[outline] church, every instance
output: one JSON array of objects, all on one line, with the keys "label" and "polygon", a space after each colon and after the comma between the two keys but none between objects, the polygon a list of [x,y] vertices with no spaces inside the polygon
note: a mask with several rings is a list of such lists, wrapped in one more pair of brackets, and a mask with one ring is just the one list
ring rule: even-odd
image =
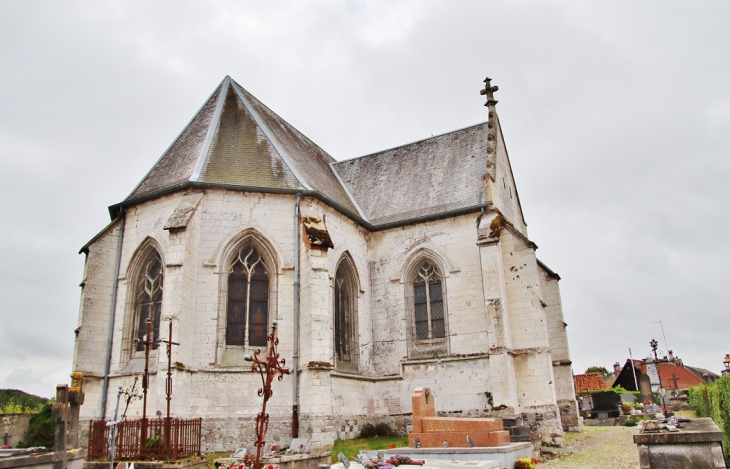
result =
[{"label": "church", "polygon": [[[126,199],[108,208],[112,221],[81,249],[85,259],[73,371],[83,373],[86,398],[80,412],[82,421],[113,418],[118,387],[128,387],[144,372],[146,331],[149,319],[154,340],[168,340],[168,323],[173,327],[171,416],[203,419],[203,451],[227,451],[253,443],[255,418],[261,407],[261,379],[244,357],[266,348],[273,321],[277,321],[278,350],[291,372],[273,384],[267,442],[287,446],[293,436],[308,438],[312,448],[327,448],[335,440],[356,437],[364,424],[385,424],[403,435],[409,430],[413,389],[428,386],[436,399],[439,415],[485,416],[522,416],[548,445],[562,445],[564,432],[580,428],[559,287],[560,277],[536,257],[537,246],[529,237],[496,109],[495,87],[486,79],[484,89],[486,122],[357,158],[337,161],[230,78],[226,77]],[[151,347],[147,416],[165,412],[168,358],[165,345]],[[131,404],[126,417],[141,418],[141,402]]]}]

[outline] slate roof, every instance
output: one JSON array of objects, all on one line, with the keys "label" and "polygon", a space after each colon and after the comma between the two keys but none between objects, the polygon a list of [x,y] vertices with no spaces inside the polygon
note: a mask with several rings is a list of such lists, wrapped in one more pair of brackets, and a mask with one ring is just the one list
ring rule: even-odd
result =
[{"label": "slate roof", "polygon": [[345,161],[337,161],[227,76],[168,149],[122,204],[110,207],[110,211],[121,205],[129,204],[190,185],[214,185],[237,188],[309,193],[320,196],[369,228],[426,216],[437,216],[457,210],[476,210],[485,204],[482,177],[486,170],[486,122],[384,151]]},{"label": "slate roof", "polygon": [[482,177],[486,169],[486,122],[456,131],[358,158],[337,162],[333,166],[367,219],[375,225],[389,223],[485,204]]},{"label": "slate roof", "polygon": [[357,208],[329,164],[336,160],[264,105],[229,77],[227,76],[183,131],[128,197],[126,201],[153,195],[189,182],[262,189],[305,190],[317,192],[354,214],[359,215]]}]

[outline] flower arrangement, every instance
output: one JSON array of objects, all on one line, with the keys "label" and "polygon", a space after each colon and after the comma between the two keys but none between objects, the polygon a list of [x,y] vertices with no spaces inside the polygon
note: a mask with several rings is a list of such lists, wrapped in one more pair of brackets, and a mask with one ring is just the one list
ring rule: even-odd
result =
[{"label": "flower arrangement", "polygon": [[519,459],[515,462],[515,469],[535,469],[538,462],[535,458],[526,457]]},{"label": "flower arrangement", "polygon": [[[255,458],[255,454],[245,454],[243,458],[237,462],[234,460],[225,462],[220,465],[218,469],[249,469],[253,467]],[[274,466],[271,466],[277,469],[279,469]]]},{"label": "flower arrangement", "polygon": [[392,457],[385,461],[393,466],[399,466],[400,464],[409,465],[424,465],[426,461],[420,460],[412,460],[409,456],[396,455]]},{"label": "flower arrangement", "polygon": [[370,469],[393,469],[393,465],[387,462],[383,461],[379,462],[375,461],[367,461],[364,465],[365,468]]},{"label": "flower arrangement", "polygon": [[630,402],[624,401],[622,403],[622,410],[626,411],[630,411],[633,410],[634,406],[634,404]]}]

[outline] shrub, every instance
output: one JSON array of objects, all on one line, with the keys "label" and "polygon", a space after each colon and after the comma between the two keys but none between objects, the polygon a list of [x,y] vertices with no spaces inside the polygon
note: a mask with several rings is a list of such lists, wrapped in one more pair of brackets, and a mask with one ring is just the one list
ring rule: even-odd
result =
[{"label": "shrub", "polygon": [[[708,406],[711,414],[709,415],[722,431],[724,435],[723,448],[726,462],[730,462],[730,376],[724,376],[708,386],[701,385],[689,389],[689,404],[696,413],[697,417],[708,417],[707,412]],[[705,390],[707,393],[707,401],[705,397]]]},{"label": "shrub", "polygon": [[31,417],[28,429],[21,442],[20,440],[17,446],[21,448],[41,446],[49,448],[53,448],[54,444],[54,425],[52,417],[52,402],[45,403],[39,413]]},{"label": "shrub", "polygon": [[384,423],[379,423],[375,425],[367,423],[362,426],[358,438],[371,438],[379,436],[382,437],[393,437],[398,436],[397,433],[391,427]]}]

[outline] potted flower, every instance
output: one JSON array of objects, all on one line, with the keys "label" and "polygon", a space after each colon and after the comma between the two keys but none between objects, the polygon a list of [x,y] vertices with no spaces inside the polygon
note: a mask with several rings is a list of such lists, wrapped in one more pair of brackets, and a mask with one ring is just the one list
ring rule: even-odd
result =
[{"label": "potted flower", "polygon": [[515,462],[515,469],[535,469],[537,465],[538,461],[537,459],[528,457],[523,458],[519,459]]},{"label": "potted flower", "polygon": [[634,404],[630,402],[624,401],[622,403],[622,409],[624,413],[624,414],[629,415],[634,406]]}]

